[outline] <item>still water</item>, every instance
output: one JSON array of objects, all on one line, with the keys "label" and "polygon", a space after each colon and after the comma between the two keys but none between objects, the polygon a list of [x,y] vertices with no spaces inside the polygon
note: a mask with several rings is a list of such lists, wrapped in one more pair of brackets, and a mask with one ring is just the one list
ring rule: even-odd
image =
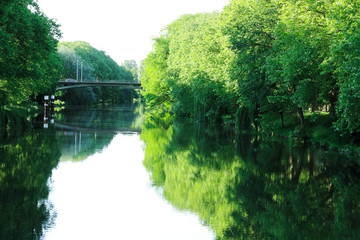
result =
[{"label": "still water", "polygon": [[234,129],[214,128],[203,125],[191,126],[179,123],[170,125],[166,117],[148,115],[145,119],[143,105],[126,105],[119,107],[92,109],[66,109],[56,115],[55,124],[46,129],[34,129],[2,143],[0,147],[0,240],[37,239],[51,240],[59,239],[209,239],[359,239],[360,233],[360,168],[358,159],[352,159],[343,154],[313,148],[291,148],[282,140],[257,138],[252,136],[235,134]]},{"label": "still water", "polygon": [[50,185],[49,201],[53,204],[56,217],[53,227],[46,231],[44,239],[48,240],[63,239],[212,239],[213,233],[199,222],[199,218],[194,214],[179,211],[161,197],[161,194],[152,187],[148,173],[142,163],[144,159],[144,145],[140,138],[141,129],[144,119],[142,106],[135,105],[84,111],[73,109],[63,111],[56,122],[58,140],[62,142],[60,162],[57,168],[53,170]]}]

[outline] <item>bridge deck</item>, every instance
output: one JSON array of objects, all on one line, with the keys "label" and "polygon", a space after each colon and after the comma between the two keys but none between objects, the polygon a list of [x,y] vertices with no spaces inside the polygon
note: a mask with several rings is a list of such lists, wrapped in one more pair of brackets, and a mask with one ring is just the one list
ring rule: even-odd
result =
[{"label": "bridge deck", "polygon": [[65,85],[62,87],[58,87],[57,86],[56,91],[59,91],[73,88],[88,87],[104,86],[111,87],[131,88],[134,89],[142,89],[141,84],[142,83],[129,82],[109,81],[104,82],[94,81],[73,82],[62,81],[58,81],[59,86],[60,85]]}]

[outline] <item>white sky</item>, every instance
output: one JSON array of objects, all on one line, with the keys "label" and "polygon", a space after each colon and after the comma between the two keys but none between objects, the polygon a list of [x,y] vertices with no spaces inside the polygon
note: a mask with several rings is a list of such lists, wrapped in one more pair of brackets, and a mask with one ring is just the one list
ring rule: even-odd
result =
[{"label": "white sky", "polygon": [[229,0],[38,0],[39,6],[49,18],[56,19],[63,34],[61,41],[75,41],[77,40],[86,41],[99,50],[103,50],[109,55],[120,65],[125,60],[143,60],[152,49],[152,38],[159,36],[161,29],[184,14],[192,14],[205,12],[220,11],[229,3]]}]

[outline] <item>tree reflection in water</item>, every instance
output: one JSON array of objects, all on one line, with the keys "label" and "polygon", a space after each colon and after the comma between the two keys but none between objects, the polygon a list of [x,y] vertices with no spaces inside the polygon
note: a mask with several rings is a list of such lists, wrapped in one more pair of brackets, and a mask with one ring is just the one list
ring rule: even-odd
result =
[{"label": "tree reflection in water", "polygon": [[18,138],[7,142],[1,142],[0,149],[0,239],[8,240],[37,239],[41,239],[44,230],[52,226],[55,216],[51,204],[48,200],[49,190],[48,182],[53,170],[59,162],[60,154],[55,138],[55,131],[48,130],[43,132],[29,132]]},{"label": "tree reflection in water", "polygon": [[214,229],[218,239],[357,239],[360,233],[360,178],[358,162],[343,155],[309,148],[291,148],[283,141],[271,139],[259,139],[246,135],[235,136],[234,132],[215,129],[200,125],[195,128],[184,125],[175,125],[164,128],[160,128],[148,122],[140,134],[146,145],[144,165],[149,172],[154,186],[162,189],[164,197],[179,209],[197,212],[203,223]]}]

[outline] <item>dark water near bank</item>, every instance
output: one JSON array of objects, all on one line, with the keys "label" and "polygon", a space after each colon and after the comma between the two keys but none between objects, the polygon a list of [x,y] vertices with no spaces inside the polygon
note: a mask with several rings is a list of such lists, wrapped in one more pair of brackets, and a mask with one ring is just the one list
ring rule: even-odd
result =
[{"label": "dark water near bank", "polygon": [[245,135],[236,135],[233,129],[221,129],[200,125],[193,127],[183,124],[168,125],[166,120],[151,115],[144,119],[143,107],[139,105],[97,109],[66,109],[56,115],[55,123],[47,129],[34,129],[10,141],[1,143],[0,148],[0,240],[47,239],[195,239],[358,239],[360,235],[360,170],[359,161],[340,154],[319,149],[303,148],[292,148],[282,141],[274,139],[261,139]]}]

